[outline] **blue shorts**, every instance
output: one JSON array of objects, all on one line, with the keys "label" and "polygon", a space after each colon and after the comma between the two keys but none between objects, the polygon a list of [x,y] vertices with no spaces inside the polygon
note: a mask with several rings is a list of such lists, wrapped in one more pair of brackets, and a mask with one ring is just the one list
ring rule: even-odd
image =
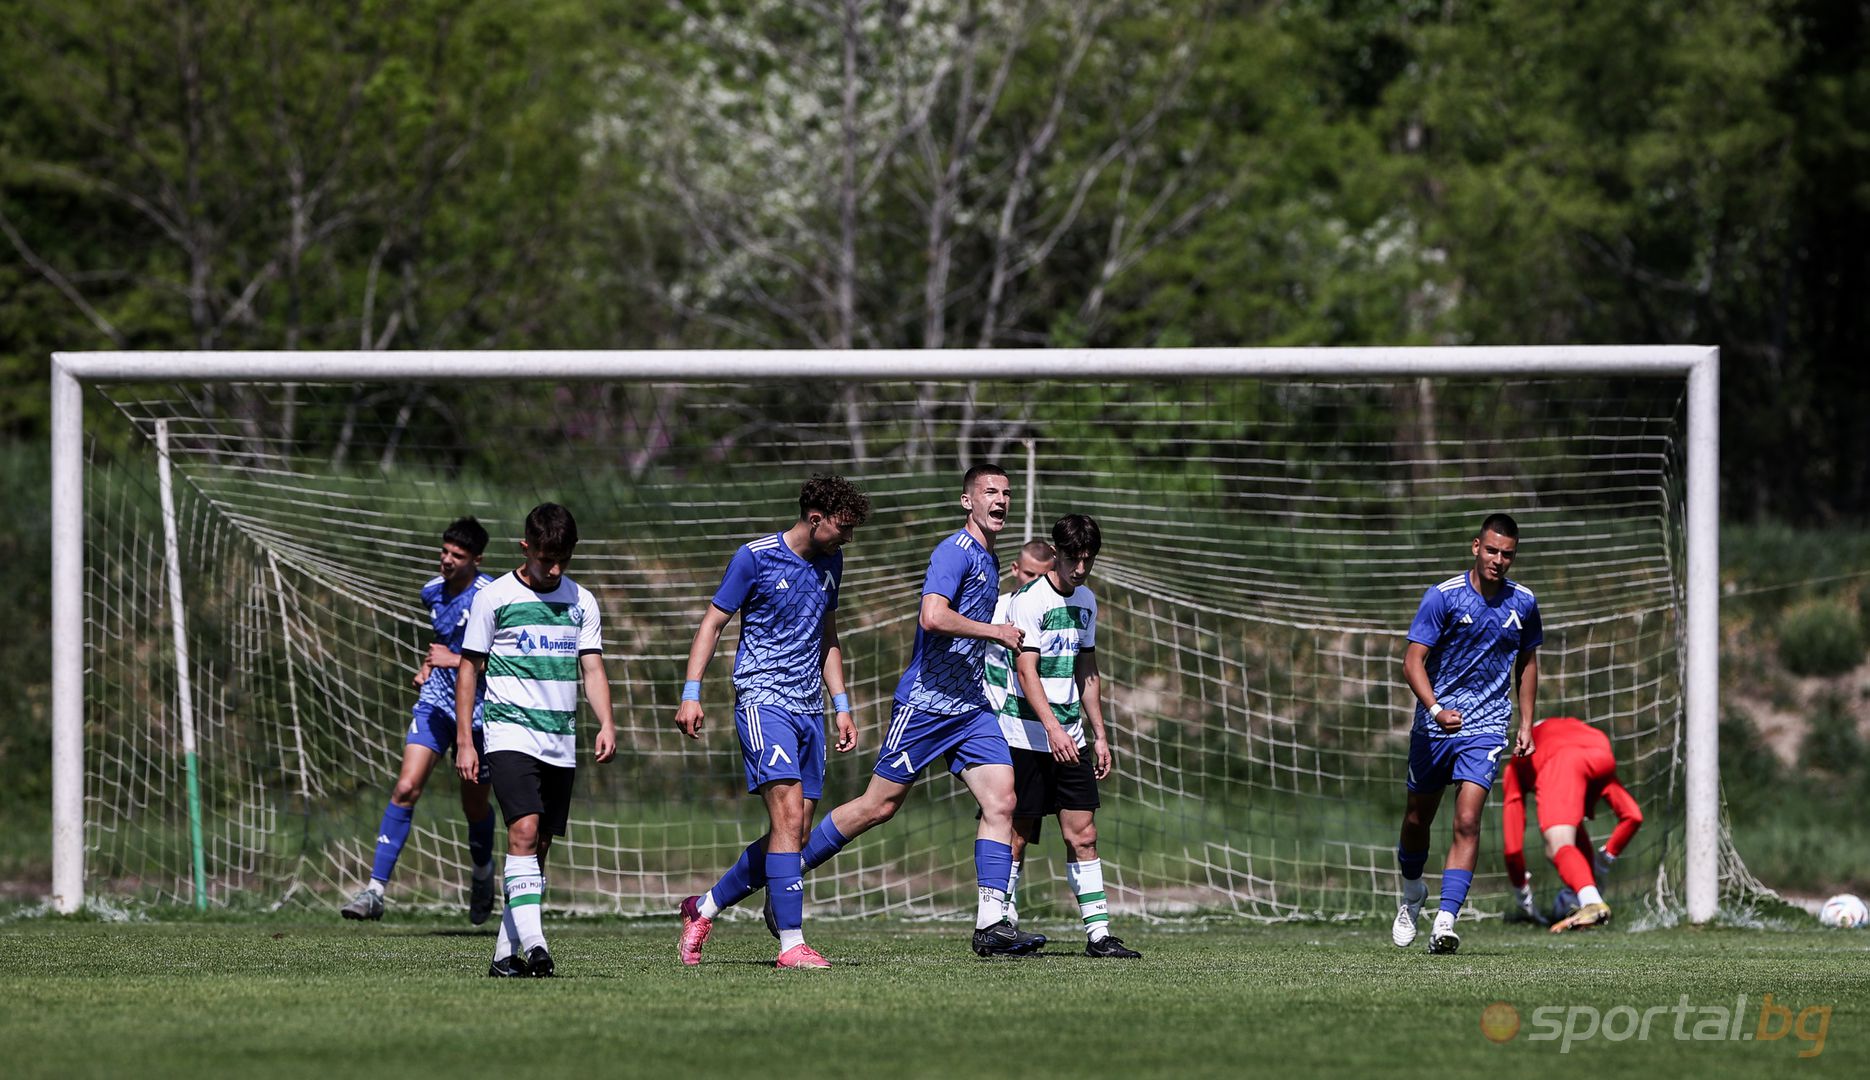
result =
[{"label": "blue shorts", "polygon": [[1498,759],[1508,746],[1505,734],[1491,735],[1431,737],[1415,729],[1411,734],[1406,785],[1411,793],[1438,791],[1456,782],[1470,782],[1490,791],[1498,766]]},{"label": "blue shorts", "polygon": [[900,784],[911,784],[920,770],[939,755],[946,754],[950,771],[958,775],[966,768],[981,765],[1012,765],[1011,753],[996,715],[988,710],[951,716],[935,716],[918,712],[900,701],[895,701],[892,718],[874,770],[875,775]]},{"label": "blue shorts", "polygon": [[823,717],[793,712],[769,705],[744,705],[736,708],[737,732],[739,736],[748,792],[753,793],[765,784],[778,780],[798,780],[804,799],[817,800],[822,797],[826,754]]},{"label": "blue shorts", "polygon": [[[456,744],[457,723],[454,711],[419,701],[413,711],[412,723],[406,735],[405,744],[422,746],[441,756],[452,754]],[[472,728],[473,740],[480,762],[480,783],[490,782],[482,727],[477,721]]]}]

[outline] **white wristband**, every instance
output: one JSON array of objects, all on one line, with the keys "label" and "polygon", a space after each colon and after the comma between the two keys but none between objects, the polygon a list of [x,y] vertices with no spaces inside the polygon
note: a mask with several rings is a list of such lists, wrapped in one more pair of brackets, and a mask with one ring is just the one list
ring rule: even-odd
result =
[{"label": "white wristband", "polygon": [[1435,719],[1445,709],[1438,703],[1428,705],[1427,712],[1431,719]]}]

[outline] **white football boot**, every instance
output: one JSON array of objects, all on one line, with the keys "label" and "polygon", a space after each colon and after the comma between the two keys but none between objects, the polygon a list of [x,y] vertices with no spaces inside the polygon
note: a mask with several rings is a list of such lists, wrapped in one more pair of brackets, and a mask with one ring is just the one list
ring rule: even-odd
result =
[{"label": "white football boot", "polygon": [[1427,884],[1422,878],[1411,881],[1405,880],[1402,900],[1392,926],[1392,940],[1396,947],[1407,949],[1417,937],[1417,923],[1422,905],[1427,895]]}]

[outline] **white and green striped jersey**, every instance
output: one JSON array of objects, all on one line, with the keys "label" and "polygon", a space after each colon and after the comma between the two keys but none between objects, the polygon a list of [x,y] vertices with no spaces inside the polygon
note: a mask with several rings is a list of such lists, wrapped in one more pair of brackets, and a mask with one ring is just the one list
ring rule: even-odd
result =
[{"label": "white and green striped jersey", "polygon": [[482,712],[486,751],[520,751],[554,766],[576,767],[574,729],[581,684],[580,656],[602,651],[599,609],[591,593],[565,576],[551,592],[536,592],[512,571],[480,589],[473,602],[462,641],[463,653],[486,656],[485,695]]},{"label": "white and green striped jersey", "polygon": [[[1014,678],[1013,659],[1010,651],[998,643],[989,642],[985,656],[983,686],[990,709],[997,715],[1004,708],[1009,688]],[[1011,592],[999,595],[990,623],[997,626],[1008,622],[1007,613],[1009,602],[1014,594]]]},{"label": "white and green striped jersey", "polygon": [[[1068,596],[1061,595],[1046,574],[1016,591],[1007,602],[1006,620],[1023,631],[1021,652],[1036,652],[1038,672],[1055,719],[1080,748],[1087,744],[1075,668],[1079,652],[1095,648],[1097,602],[1088,587],[1080,586]],[[998,713],[1002,730],[1011,747],[1045,751],[1051,748],[1042,723],[1026,698],[1016,670],[1007,678],[1008,693]]]}]

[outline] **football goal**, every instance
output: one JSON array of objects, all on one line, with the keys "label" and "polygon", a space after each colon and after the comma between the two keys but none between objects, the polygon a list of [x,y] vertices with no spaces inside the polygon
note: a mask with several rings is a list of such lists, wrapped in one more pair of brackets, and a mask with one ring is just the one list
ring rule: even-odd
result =
[{"label": "football goal", "polygon": [[[732,623],[705,681],[710,734],[693,744],[672,725],[689,638],[736,547],[796,521],[798,485],[813,472],[841,473],[869,492],[875,508],[846,554],[839,622],[863,743],[829,763],[826,808],[864,785],[914,633],[919,585],[931,548],[961,523],[960,476],[970,464],[997,462],[1013,480],[1014,513],[997,551],[1008,570],[1020,543],[1069,511],[1098,518],[1105,544],[1094,574],[1105,704],[1117,763],[1098,818],[1112,908],[1144,916],[1351,917],[1391,913],[1411,696],[1401,676],[1405,632],[1424,589],[1471,566],[1468,545],[1488,511],[1513,513],[1523,530],[1514,577],[1536,592],[1545,618],[1538,713],[1579,716],[1607,730],[1648,823],[1610,881],[1611,896],[1704,922],[1733,890],[1754,887],[1724,838],[1717,776],[1717,350],[1698,347],[861,352],[67,353],[53,357],[54,637],[54,906],[72,912],[88,898],[209,905],[334,905],[363,881],[416,694],[410,680],[430,633],[417,591],[434,572],[442,528],[475,514],[492,534],[483,570],[511,571],[525,513],[547,499],[572,509],[583,537],[568,573],[598,597],[620,738],[618,761],[594,765],[587,714],[569,834],[553,854],[553,908],[658,915],[706,886],[765,822],[744,789],[731,724]],[[972,907],[973,802],[954,779],[930,769],[902,813],[806,881],[815,915],[940,917]],[[429,783],[390,893],[399,904],[461,905],[470,865],[454,780],[443,767]],[[1028,858],[1022,909],[1069,903],[1055,824]],[[1494,795],[1471,904],[1484,915],[1507,904]]]}]

